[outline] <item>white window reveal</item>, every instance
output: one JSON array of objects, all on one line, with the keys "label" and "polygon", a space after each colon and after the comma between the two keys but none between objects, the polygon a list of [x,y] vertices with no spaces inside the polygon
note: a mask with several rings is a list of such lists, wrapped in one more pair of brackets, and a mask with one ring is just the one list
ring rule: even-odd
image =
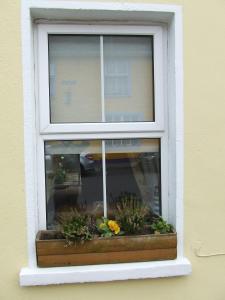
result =
[{"label": "white window reveal", "polygon": [[[190,265],[187,259],[183,257],[182,200],[182,68],[180,37],[181,26],[180,11],[177,7],[163,6],[137,5],[129,4],[125,7],[115,3],[112,10],[111,4],[79,3],[65,2],[65,7],[57,7],[58,1],[47,1],[41,4],[35,0],[22,6],[27,15],[23,19],[23,51],[25,74],[24,79],[25,93],[25,135],[26,163],[26,184],[28,208],[29,236],[29,267],[22,269],[20,276],[21,284],[26,285],[83,282],[172,276],[188,274],[190,270]],[[81,214],[106,217],[115,219],[117,204],[123,195],[132,195],[151,209],[153,214],[160,215],[174,225],[178,234],[178,255],[175,261],[142,262],[127,264],[85,266],[38,269],[34,244],[37,231],[41,229],[57,229],[59,225],[59,217],[68,215],[72,209],[79,210]],[[36,16],[39,20],[44,11],[44,19],[48,13],[54,12],[54,20],[71,18],[70,11],[74,17],[73,23],[46,23],[35,25],[36,49],[31,49],[32,41],[27,42],[31,36],[31,22]],[[116,23],[118,11],[131,24],[135,13],[135,25],[126,25]],[[76,20],[80,20],[80,11],[87,21],[90,17],[99,21],[88,25],[76,24]],[[36,74],[28,57],[32,57],[35,52]],[[116,25],[102,24],[99,18],[101,14],[104,21],[108,20]],[[37,94],[37,108],[31,100],[33,93]],[[28,90],[32,87],[37,85],[37,91]],[[31,82],[32,77],[36,77],[36,85]],[[30,70],[31,76],[27,76],[26,70]],[[152,25],[152,15],[156,25]],[[37,145],[35,151],[33,145]]]}]

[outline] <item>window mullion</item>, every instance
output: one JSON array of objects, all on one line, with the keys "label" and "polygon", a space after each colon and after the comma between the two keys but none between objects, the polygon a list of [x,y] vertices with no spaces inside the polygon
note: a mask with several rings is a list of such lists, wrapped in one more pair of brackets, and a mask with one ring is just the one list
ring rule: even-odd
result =
[{"label": "window mullion", "polygon": [[[103,37],[101,34],[100,39],[100,53],[101,71],[101,100],[102,118],[102,122],[105,122],[105,106],[104,80],[104,56],[103,41]],[[106,186],[106,171],[105,152],[105,142],[103,139],[102,144],[102,166],[103,184],[103,200],[104,216],[106,219],[107,215],[107,205]]]},{"label": "window mullion", "polygon": [[103,183],[103,201],[104,215],[105,219],[107,216],[107,203],[106,186],[106,163],[105,156],[106,158],[105,151],[105,142],[103,139],[102,144],[102,167]]},{"label": "window mullion", "polygon": [[101,71],[101,101],[102,117],[102,122],[105,122],[105,106],[104,101],[105,103],[104,94],[104,58],[103,41],[103,37],[101,34],[100,39],[100,55]]}]

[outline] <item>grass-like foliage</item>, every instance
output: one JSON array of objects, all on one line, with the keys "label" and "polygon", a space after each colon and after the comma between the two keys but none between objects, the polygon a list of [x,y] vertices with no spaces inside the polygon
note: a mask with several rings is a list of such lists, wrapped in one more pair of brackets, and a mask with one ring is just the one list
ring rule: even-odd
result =
[{"label": "grass-like foliage", "polygon": [[135,194],[127,193],[122,193],[119,197],[119,198],[116,205],[116,218],[121,227],[121,228],[125,233],[126,234],[136,234],[141,233],[144,229],[144,228],[146,217],[149,213],[150,215],[150,208],[139,199],[138,198]]}]

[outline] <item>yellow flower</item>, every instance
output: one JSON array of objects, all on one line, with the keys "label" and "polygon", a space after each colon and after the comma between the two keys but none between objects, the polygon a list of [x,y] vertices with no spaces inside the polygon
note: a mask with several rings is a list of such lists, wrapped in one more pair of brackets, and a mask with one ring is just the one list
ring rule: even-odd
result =
[{"label": "yellow flower", "polygon": [[109,220],[108,223],[108,225],[111,231],[112,231],[116,234],[118,234],[120,232],[120,228],[117,222],[112,220]]},{"label": "yellow flower", "polygon": [[120,232],[120,228],[118,224],[117,227],[114,232],[116,234],[118,234]]}]

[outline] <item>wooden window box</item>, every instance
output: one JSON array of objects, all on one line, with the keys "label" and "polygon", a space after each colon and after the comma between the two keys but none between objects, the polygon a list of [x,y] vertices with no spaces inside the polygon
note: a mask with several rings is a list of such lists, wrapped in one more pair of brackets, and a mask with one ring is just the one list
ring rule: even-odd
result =
[{"label": "wooden window box", "polygon": [[100,237],[83,243],[79,243],[73,246],[66,247],[65,241],[59,232],[47,230],[49,231],[39,231],[36,238],[36,243],[37,265],[40,267],[50,267],[69,266],[84,265],[103,264],[118,263],[139,262],[161,260],[169,260],[176,259],[177,255],[177,237],[176,233],[127,236],[119,236],[108,238],[102,238]]}]

